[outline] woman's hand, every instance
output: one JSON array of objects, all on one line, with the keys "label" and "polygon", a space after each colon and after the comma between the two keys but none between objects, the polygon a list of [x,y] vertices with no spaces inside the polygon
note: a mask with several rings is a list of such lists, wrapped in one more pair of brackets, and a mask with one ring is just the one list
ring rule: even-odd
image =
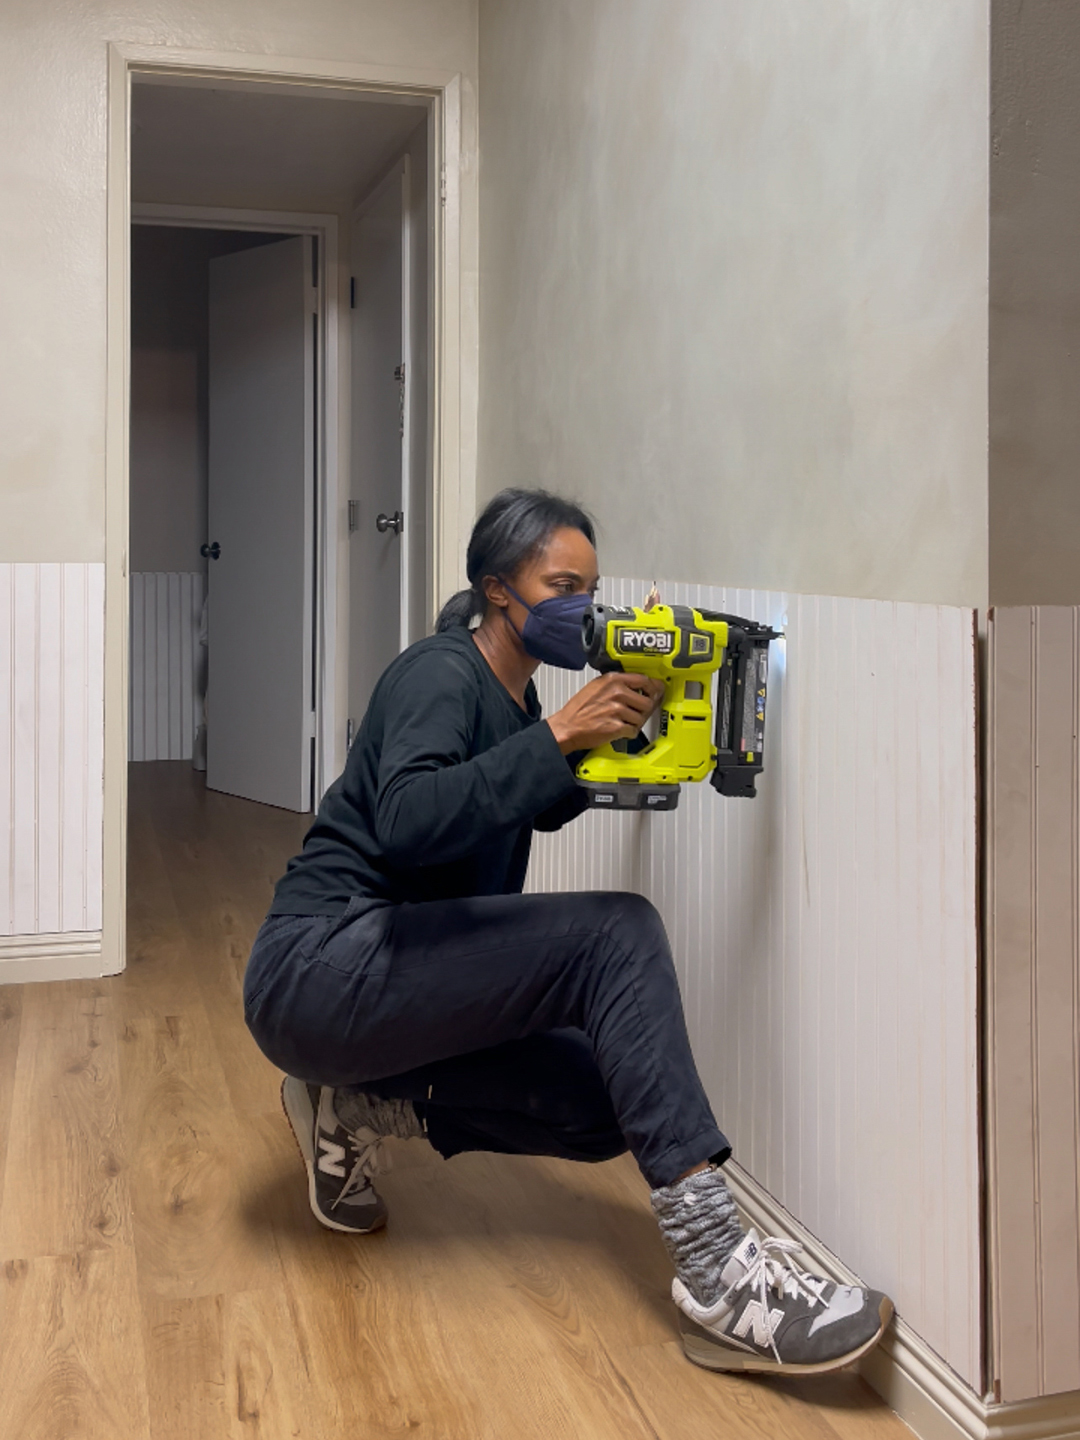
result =
[{"label": "woman's hand", "polygon": [[609,741],[634,738],[657,708],[663,695],[664,685],[661,680],[622,672],[611,672],[598,676],[587,684],[547,721],[563,754],[594,748]]}]

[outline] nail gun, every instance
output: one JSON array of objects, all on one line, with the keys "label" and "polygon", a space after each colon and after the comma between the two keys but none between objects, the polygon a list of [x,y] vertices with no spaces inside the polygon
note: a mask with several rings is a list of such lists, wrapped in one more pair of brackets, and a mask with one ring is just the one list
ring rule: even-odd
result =
[{"label": "nail gun", "polygon": [[[613,809],[670,810],[676,808],[682,782],[710,779],[721,794],[754,797],[756,776],[762,772],[769,644],[782,633],[751,620],[685,606],[615,607],[595,604],[584,614],[583,637],[589,664],[601,672],[619,670],[661,678],[665,685],[657,737],[635,751],[632,741],[614,741],[592,750],[576,768],[577,781],[587,789],[591,807]],[[713,674],[718,672],[715,739],[711,727]]]}]

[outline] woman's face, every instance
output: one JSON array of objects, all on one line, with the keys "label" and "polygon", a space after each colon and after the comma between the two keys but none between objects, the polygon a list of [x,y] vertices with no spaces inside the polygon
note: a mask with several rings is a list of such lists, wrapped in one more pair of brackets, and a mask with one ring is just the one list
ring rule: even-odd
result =
[{"label": "woman's face", "polygon": [[[544,600],[555,596],[581,594],[595,595],[599,580],[596,552],[592,544],[581,531],[571,526],[554,530],[543,550],[535,557],[521,566],[516,574],[508,579],[527,606],[534,606]],[[503,585],[496,582],[488,590],[488,598],[506,610],[516,630],[521,631],[528,612]]]}]

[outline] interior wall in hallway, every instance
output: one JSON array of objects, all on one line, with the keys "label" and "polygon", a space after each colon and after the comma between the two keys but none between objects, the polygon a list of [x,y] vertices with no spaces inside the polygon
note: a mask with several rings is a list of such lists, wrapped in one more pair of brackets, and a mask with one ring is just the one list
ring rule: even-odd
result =
[{"label": "interior wall in hallway", "polygon": [[993,0],[993,122],[990,209],[990,602],[1005,605],[1080,605],[1080,244],[1080,7],[1055,0]]},{"label": "interior wall in hallway", "polygon": [[659,574],[819,593],[983,605],[987,586],[986,441],[988,0],[743,3],[739,0],[481,0],[481,364],[480,493],[537,481],[582,496],[601,519],[603,562],[615,573]]},{"label": "interior wall in hallway", "polygon": [[[662,598],[767,620],[786,634],[772,649],[765,773],[755,800],[722,798],[707,784],[687,786],[674,814],[589,813],[557,836],[537,835],[528,885],[535,890],[617,888],[643,892],[659,907],[671,936],[696,1060],[711,1099],[741,1165],[860,1276],[891,1293],[903,1318],[977,1391],[981,1383],[979,1184],[978,1154],[974,615],[966,609],[664,584]],[[540,671],[545,712],[558,708],[582,677],[545,668]],[[602,599],[640,605],[650,582],[604,581]]]},{"label": "interior wall in hallway", "polygon": [[133,573],[130,578],[129,723],[129,761],[192,760],[196,730],[203,722],[207,669],[207,648],[201,641],[206,580],[202,572],[175,573]]},{"label": "interior wall in hallway", "polygon": [[0,937],[101,931],[102,830],[104,565],[77,564],[0,564]]},{"label": "interior wall in hallway", "polygon": [[1080,829],[1080,608],[1064,607],[998,607],[990,614],[987,795],[987,1068],[989,1257],[994,1390],[1004,1402],[1080,1390]]},{"label": "interior wall in hallway", "polygon": [[216,235],[212,231],[136,225],[132,229],[131,252],[130,535],[129,569],[133,572],[190,572],[207,568],[199,548],[207,538],[207,447],[208,265]]},{"label": "interior wall in hallway", "polygon": [[[162,0],[151,11],[139,0],[42,0],[18,10],[18,22],[6,25],[0,38],[0,128],[8,138],[1,159],[6,221],[0,239],[0,268],[8,281],[0,293],[0,332],[15,339],[0,352],[0,423],[4,482],[0,489],[0,561],[100,561],[104,559],[105,505],[103,478],[105,436],[108,69],[110,43],[161,47],[167,63],[169,50],[294,57],[392,69],[425,69],[462,76],[462,145],[467,158],[474,154],[477,57],[477,0],[406,0],[388,7],[383,0],[308,0],[303,6],[269,7],[261,0]],[[464,182],[462,248],[467,271],[473,271],[475,250],[470,164]]]}]

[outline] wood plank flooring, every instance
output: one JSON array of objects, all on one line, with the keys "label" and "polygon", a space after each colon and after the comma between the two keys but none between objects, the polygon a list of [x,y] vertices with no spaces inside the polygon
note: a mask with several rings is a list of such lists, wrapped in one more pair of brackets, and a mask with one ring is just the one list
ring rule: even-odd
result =
[{"label": "wood plank flooring", "polygon": [[668,1291],[671,1273],[636,1169],[628,1159],[591,1167],[541,1159],[463,1156],[446,1165],[419,1143],[396,1144],[396,1168],[380,1183],[392,1213],[388,1229],[368,1238],[345,1237],[320,1229],[308,1210],[302,1166],[279,1105],[279,1075],[259,1054],[243,1026],[240,995],[245,958],[276,878],[303,835],[304,818],[207,792],[185,764],[144,762],[131,773],[129,968],[116,979],[0,988],[0,1430],[5,1440],[285,1440],[376,1440],[408,1434],[420,1440],[776,1440],[899,1440],[911,1434],[854,1374],[796,1383],[718,1377],[688,1364],[679,1349]]}]

